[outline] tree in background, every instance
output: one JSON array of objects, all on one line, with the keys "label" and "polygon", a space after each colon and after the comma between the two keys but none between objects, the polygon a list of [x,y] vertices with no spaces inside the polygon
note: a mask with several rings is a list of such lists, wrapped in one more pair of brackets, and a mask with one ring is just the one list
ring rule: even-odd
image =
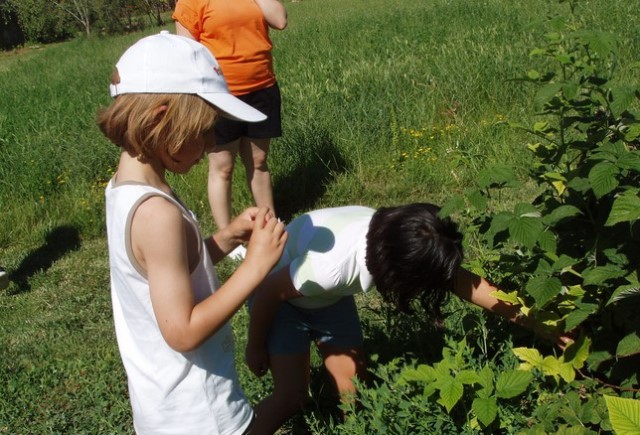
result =
[{"label": "tree in background", "polygon": [[0,28],[0,49],[10,49],[24,43],[24,34],[18,23],[16,13],[10,6],[6,0],[0,0],[0,22],[2,25]]},{"label": "tree in background", "polygon": [[[13,15],[19,31],[24,35],[23,41],[44,43],[58,41],[71,38],[81,32],[89,38],[96,30],[100,33],[116,34],[138,30],[145,27],[147,22],[151,25],[160,25],[164,24],[162,13],[173,9],[175,5],[175,0],[13,0],[0,0],[0,19],[6,20]],[[9,35],[5,36],[4,25],[3,30],[0,34],[0,47],[9,46],[8,41]]]},{"label": "tree in background", "polygon": [[6,4],[15,14],[17,18],[17,23],[24,35],[26,41],[39,42],[44,43],[58,41],[66,39],[73,35],[74,23],[71,23],[63,11],[58,8],[55,3],[48,0],[6,0]]},{"label": "tree in background", "polygon": [[81,25],[87,37],[91,36],[91,25],[94,20],[95,12],[94,4],[93,0],[62,0],[52,2],[68,16],[72,17],[74,21]]}]

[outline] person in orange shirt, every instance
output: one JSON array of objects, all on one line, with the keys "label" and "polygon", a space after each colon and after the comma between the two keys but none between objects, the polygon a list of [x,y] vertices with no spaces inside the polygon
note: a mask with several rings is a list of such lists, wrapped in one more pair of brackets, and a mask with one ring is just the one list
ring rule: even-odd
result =
[{"label": "person in orange shirt", "polygon": [[[231,222],[231,184],[235,160],[238,153],[246,169],[248,183],[257,207],[267,207],[275,213],[271,181],[267,159],[271,139],[282,135],[280,110],[281,102],[280,93],[273,68],[272,53],[272,43],[269,36],[269,28],[281,30],[287,26],[287,14],[283,5],[277,0],[178,0],[173,15],[177,34],[195,39],[207,47],[216,57],[232,94],[267,115],[267,120],[257,123],[248,123],[230,119],[221,120],[215,126],[216,146],[209,156],[208,197],[215,223],[221,230]],[[241,245],[230,256],[243,259],[245,250]]]}]

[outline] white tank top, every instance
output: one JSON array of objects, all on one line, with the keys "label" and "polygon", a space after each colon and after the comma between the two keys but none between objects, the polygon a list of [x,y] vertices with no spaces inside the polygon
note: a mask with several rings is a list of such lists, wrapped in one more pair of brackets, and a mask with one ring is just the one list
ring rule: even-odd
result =
[{"label": "white tank top", "polygon": [[241,390],[234,364],[234,347],[232,331],[228,323],[195,350],[187,353],[180,353],[170,348],[161,335],[151,304],[148,281],[143,270],[137,263],[131,249],[130,234],[132,216],[139,205],[151,196],[162,196],[181,209],[185,220],[191,224],[199,238],[200,254],[198,264],[191,273],[192,286],[196,303],[213,293],[219,286],[217,276],[193,214],[174,198],[151,186],[134,183],[114,184],[113,178],[106,189],[106,217],[109,251],[112,305],[117,341],[127,376],[135,430],[139,434],[223,434],[227,435],[243,433],[249,425],[253,416],[252,408]]}]

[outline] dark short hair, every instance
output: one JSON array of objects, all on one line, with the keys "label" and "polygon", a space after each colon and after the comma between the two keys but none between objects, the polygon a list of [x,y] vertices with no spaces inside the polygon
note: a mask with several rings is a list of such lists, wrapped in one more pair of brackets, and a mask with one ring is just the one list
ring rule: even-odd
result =
[{"label": "dark short hair", "polygon": [[427,203],[415,203],[396,207],[380,208],[375,212],[369,225],[367,236],[366,265],[373,277],[376,286],[385,301],[392,303],[402,312],[412,312],[411,301],[418,298],[427,315],[437,322],[441,321],[442,315],[441,309],[454,285],[455,277],[463,260],[462,236],[452,219],[438,217],[440,207]]}]

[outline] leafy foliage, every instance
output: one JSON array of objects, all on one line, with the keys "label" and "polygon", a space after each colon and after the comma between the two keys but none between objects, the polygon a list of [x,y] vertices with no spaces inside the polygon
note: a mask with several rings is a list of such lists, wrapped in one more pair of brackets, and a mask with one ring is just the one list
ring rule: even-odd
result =
[{"label": "leafy foliage", "polygon": [[144,27],[146,19],[153,25],[160,25],[164,24],[160,13],[174,8],[175,1],[163,0],[58,0],[54,1],[46,0],[5,0],[0,6],[16,15],[19,27],[29,42],[48,42],[64,40],[74,36],[77,31],[82,31],[86,36],[90,36],[94,29],[104,33],[121,33],[140,29]]},{"label": "leafy foliage", "polygon": [[531,58],[541,58],[542,64],[556,67],[544,72],[533,70],[521,79],[539,86],[534,100],[541,119],[529,127],[516,124],[511,126],[528,131],[537,141],[527,145],[534,157],[529,177],[539,188],[539,194],[529,203],[516,204],[512,210],[495,210],[495,192],[516,185],[515,175],[502,166],[488,168],[480,175],[478,186],[450,204],[449,211],[469,203],[468,214],[475,215],[473,223],[486,247],[498,253],[498,260],[489,266],[495,269],[503,288],[519,287],[516,298],[524,314],[530,314],[552,328],[568,331],[580,328],[592,341],[587,363],[590,371],[620,384],[637,384],[637,362],[640,355],[640,318],[636,315],[640,307],[638,292],[638,269],[640,249],[640,188],[640,124],[633,109],[637,107],[638,87],[614,83],[616,42],[612,35],[582,29],[573,21],[555,18],[550,23],[553,30],[546,35],[547,45],[531,52]]},{"label": "leafy foliage", "polygon": [[[535,348],[518,347],[511,350],[520,361],[519,368],[480,359],[466,348],[466,340],[448,342],[440,361],[430,365],[413,363],[403,366],[397,360],[375,370],[382,382],[371,388],[363,387],[359,405],[345,404],[346,420],[339,428],[340,433],[517,433],[637,433],[639,401],[614,396],[638,393],[630,387],[638,384],[640,353],[640,305],[638,275],[640,255],[640,124],[634,111],[638,106],[639,88],[614,81],[617,47],[613,35],[581,28],[575,16],[551,18],[545,45],[530,52],[542,70],[530,70],[521,80],[539,87],[534,97],[539,119],[530,126],[508,123],[536,138],[527,147],[533,155],[529,178],[524,184],[510,167],[499,163],[480,172],[476,187],[450,200],[443,209],[445,214],[461,212],[469,217],[488,260],[484,266],[501,288],[519,290],[495,292],[495,297],[521,306],[522,314],[536,319],[542,334],[576,331],[576,341],[559,356],[545,355]],[[536,185],[534,200],[505,207],[500,201],[503,191],[524,186]],[[421,405],[420,420],[414,414]],[[577,2],[569,2],[573,13]]]},{"label": "leafy foliage", "polygon": [[612,425],[615,431],[620,434],[627,433],[640,433],[640,401],[610,396],[605,396],[605,400],[609,411]]}]

